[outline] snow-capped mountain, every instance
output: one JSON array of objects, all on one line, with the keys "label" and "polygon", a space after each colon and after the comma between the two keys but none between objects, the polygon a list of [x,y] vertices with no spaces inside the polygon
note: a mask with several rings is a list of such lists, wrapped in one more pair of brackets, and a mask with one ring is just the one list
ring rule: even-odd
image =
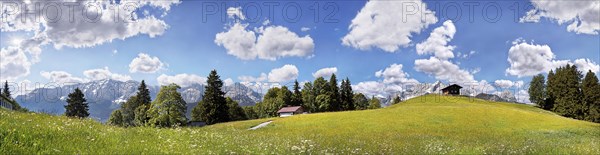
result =
[{"label": "snow-capped mountain", "polygon": [[[55,86],[35,89],[31,92],[24,95],[17,96],[16,99],[21,105],[33,111],[55,114],[61,114],[65,112],[64,107],[68,94],[72,92],[75,88],[79,88],[84,94],[88,103],[90,111],[90,117],[103,121],[107,120],[112,111],[120,107],[120,104],[127,101],[130,97],[135,95],[140,82],[134,81],[129,81],[125,82],[113,80],[100,80],[86,83],[60,86]],[[226,93],[226,96],[236,100],[242,106],[246,106],[253,105],[262,99],[262,95],[240,84],[236,84],[231,86],[224,86],[223,89]],[[190,86],[179,89],[183,99],[188,103],[188,108],[193,107],[201,100],[205,90],[204,85],[195,84]],[[161,88],[158,86],[147,86],[153,99],[155,99],[156,95]]]}]

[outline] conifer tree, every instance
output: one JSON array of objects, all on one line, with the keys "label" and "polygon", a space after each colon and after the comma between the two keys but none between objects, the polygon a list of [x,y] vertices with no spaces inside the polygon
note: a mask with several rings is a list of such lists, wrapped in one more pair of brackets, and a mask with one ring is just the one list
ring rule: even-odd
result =
[{"label": "conifer tree", "polygon": [[557,82],[553,84],[556,88],[553,93],[556,97],[555,104],[553,110],[560,115],[577,119],[583,119],[583,107],[582,100],[583,96],[581,90],[581,80],[582,76],[580,71],[578,71],[576,66],[575,66],[569,64],[565,66],[558,68],[554,77]]},{"label": "conifer tree", "polygon": [[203,106],[202,108],[198,108],[203,110],[200,115],[202,120],[203,120],[208,124],[214,124],[222,122],[226,122],[230,120],[228,111],[229,111],[225,97],[224,98],[225,93],[222,91],[223,83],[218,74],[216,70],[212,70],[208,77],[202,102],[199,106]]},{"label": "conifer tree", "polygon": [[598,79],[594,72],[590,70],[589,70],[586,75],[582,82],[582,90],[584,97],[583,101],[584,103],[584,109],[585,117],[584,115],[585,120],[600,123],[600,84]]},{"label": "conifer tree", "polygon": [[76,88],[73,93],[68,94],[68,99],[66,100],[67,104],[65,107],[66,110],[65,115],[69,117],[73,117],[84,118],[89,116],[88,107],[88,105],[84,96],[84,95],[79,88]]},{"label": "conifer tree", "polygon": [[331,101],[329,107],[329,111],[339,111],[341,110],[340,99],[340,95],[339,88],[337,82],[336,75],[334,74],[332,74],[330,78],[329,85],[329,93]]},{"label": "conifer tree", "polygon": [[292,97],[292,101],[291,101],[293,106],[302,106],[303,104],[302,97],[302,93],[301,93],[299,84],[297,80],[294,83],[293,93]]},{"label": "conifer tree", "polygon": [[532,78],[529,89],[528,90],[529,96],[529,100],[533,103],[537,104],[540,108],[548,110],[550,109],[549,105],[546,105],[545,98],[546,100],[546,91],[545,78],[542,74],[538,74]]},{"label": "conifer tree", "polygon": [[3,96],[5,96],[7,98],[12,99],[11,93],[9,89],[8,82],[9,81],[5,81],[3,89],[3,91],[1,92]]},{"label": "conifer tree", "polygon": [[342,109],[345,110],[353,110],[355,109],[354,100],[353,96],[354,98],[353,92],[350,81],[347,77],[344,81],[343,79],[342,82],[340,93],[340,97],[342,105]]},{"label": "conifer tree", "polygon": [[553,110],[554,108],[556,97],[558,95],[555,95],[557,91],[557,85],[556,87],[557,80],[556,82],[554,71],[552,70],[550,70],[548,74],[546,88],[546,96],[544,105],[546,110]]}]

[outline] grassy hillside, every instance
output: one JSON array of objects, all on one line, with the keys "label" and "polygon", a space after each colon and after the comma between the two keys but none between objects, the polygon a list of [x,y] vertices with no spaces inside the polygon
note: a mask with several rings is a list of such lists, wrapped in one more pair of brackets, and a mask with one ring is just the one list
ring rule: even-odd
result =
[{"label": "grassy hillside", "polygon": [[570,153],[575,154],[600,154],[600,124],[569,119],[526,105],[490,102],[462,97],[446,97],[434,95],[429,95],[416,98],[384,109],[372,110],[301,115],[285,118],[272,118],[273,122],[266,127],[252,131],[246,129],[270,119],[255,120],[226,123],[200,128],[157,129],[153,128],[122,128],[107,126],[91,120],[81,120],[38,114],[27,114],[0,110],[0,154],[28,153],[59,154],[94,153],[197,153],[241,154],[258,153],[326,153],[330,152],[343,154],[354,153],[472,153],[479,154],[486,153],[521,154],[525,153],[544,154]]}]

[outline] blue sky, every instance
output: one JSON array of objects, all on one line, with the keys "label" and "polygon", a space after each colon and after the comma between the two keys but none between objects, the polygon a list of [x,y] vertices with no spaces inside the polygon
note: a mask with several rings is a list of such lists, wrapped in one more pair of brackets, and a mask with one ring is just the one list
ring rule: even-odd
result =
[{"label": "blue sky", "polygon": [[[371,81],[389,85],[414,80],[423,83],[430,83],[439,80],[446,82],[463,82],[459,76],[449,78],[437,68],[417,69],[415,60],[437,59],[457,66],[476,82],[485,81],[492,85],[503,85],[498,80],[527,83],[531,78],[530,74],[545,73],[549,70],[538,66],[570,63],[583,66],[598,72],[600,60],[600,30],[598,9],[600,5],[597,1],[567,2],[557,2],[559,7],[549,4],[536,4],[525,1],[478,2],[474,1],[423,1],[415,1],[418,6],[425,4],[428,10],[434,12],[435,21],[412,23],[394,19],[382,23],[398,22],[401,27],[423,27],[409,33],[393,33],[402,28],[381,26],[365,32],[382,32],[378,37],[394,38],[403,35],[408,35],[409,43],[396,43],[397,49],[390,51],[368,43],[369,49],[361,49],[351,44],[343,44],[343,38],[362,27],[350,28],[350,25],[377,25],[372,23],[353,22],[359,13],[403,13],[401,7],[382,7],[366,8],[367,1],[351,1],[335,2],[314,1],[304,2],[250,1],[222,3],[218,1],[165,1],[165,5],[141,2],[142,7],[135,9],[139,19],[149,19],[160,25],[161,20],[167,27],[162,32],[142,31],[130,34],[126,33],[115,36],[84,38],[96,40],[93,45],[73,41],[87,32],[107,34],[113,32],[103,30],[123,28],[123,24],[112,26],[108,24],[62,24],[58,31],[74,30],[73,36],[59,35],[44,38],[46,42],[36,45],[41,48],[38,53],[29,51],[23,44],[48,30],[50,26],[44,24],[33,26],[35,30],[27,27],[10,24],[13,20],[4,21],[0,38],[3,51],[2,80],[46,83],[62,81],[58,78],[68,78],[83,81],[94,79],[95,73],[84,74],[85,71],[109,69],[110,73],[107,78],[144,80],[154,85],[164,82],[186,82],[184,78],[193,79],[194,75],[203,77],[216,68],[223,79],[231,78],[234,82],[249,82],[241,76],[258,78],[264,72],[268,77],[259,82],[277,81],[285,84],[291,79],[302,81],[313,81],[313,73],[323,68],[336,67],[338,78],[349,77],[355,86]],[[268,47],[299,48],[300,54],[284,55],[270,60],[258,57],[244,59],[234,54],[228,54],[229,49],[216,41],[216,34],[228,32],[235,23],[247,25],[245,31],[260,35],[258,28],[281,27],[296,35],[295,39],[310,37],[312,45],[289,47],[285,45],[273,45],[276,41],[267,42]],[[439,57],[432,51],[417,52],[416,45],[425,42],[436,28],[444,27],[447,20],[456,30],[443,46],[451,48],[452,58]],[[26,60],[18,59],[31,65],[23,65],[28,71],[13,73],[9,60],[18,66],[24,63],[7,58],[12,47],[25,54]],[[155,63],[142,71],[132,71],[130,64],[143,53],[153,60],[159,60],[160,67]],[[298,69],[297,74],[287,68],[272,77],[268,76],[271,71],[289,64]],[[297,5],[303,13],[295,20],[285,20],[296,16],[294,7],[288,7],[286,16],[283,7]],[[509,63],[509,51],[518,45],[524,45],[514,51],[514,57],[526,57]],[[244,17],[228,15],[228,8],[239,8]],[[502,12],[498,20],[488,21],[485,17],[494,18],[496,5]],[[266,4],[277,4],[271,18]],[[61,71],[71,76],[51,76],[52,71]],[[467,4],[476,4],[473,15],[469,14]],[[315,4],[319,5],[319,16],[315,22]],[[218,12],[205,9],[217,3]],[[281,55],[281,51],[273,50],[265,53]],[[531,21],[518,21],[527,16],[533,17]],[[534,16],[526,13],[531,10],[539,10]],[[393,68],[391,64],[402,64],[401,69]],[[569,28],[570,23],[579,22],[575,28]],[[550,51],[555,57],[544,59]],[[354,43],[362,42],[360,33]],[[513,66],[519,63],[528,63],[533,65]],[[560,9],[576,11],[565,14]],[[408,1],[387,1],[387,3],[400,3]],[[333,12],[330,19],[325,21],[326,16]],[[377,17],[373,14],[374,20],[383,20]],[[385,74],[386,68],[390,69],[389,74]],[[507,73],[509,68],[513,70],[512,74]],[[175,76],[185,73],[189,76]],[[63,47],[55,47],[63,42]],[[39,61],[34,60],[39,54]],[[64,36],[67,41],[59,39]],[[460,6],[457,13],[456,5]],[[383,74],[376,75],[381,70]],[[256,7],[261,13],[257,14]],[[268,24],[263,24],[268,19]]]}]

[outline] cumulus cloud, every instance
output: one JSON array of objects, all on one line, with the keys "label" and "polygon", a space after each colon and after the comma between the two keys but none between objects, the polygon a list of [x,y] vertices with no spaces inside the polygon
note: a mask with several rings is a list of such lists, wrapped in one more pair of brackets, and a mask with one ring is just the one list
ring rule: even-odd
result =
[{"label": "cumulus cloud", "polygon": [[539,22],[542,17],[557,21],[560,25],[564,24],[568,24],[567,29],[570,32],[574,32],[578,34],[587,34],[598,35],[600,28],[600,1],[588,1],[531,1],[534,7],[533,9],[527,12],[525,16],[520,19],[521,22]]},{"label": "cumulus cloud", "polygon": [[412,1],[368,1],[362,9],[358,13],[352,21],[349,27],[349,33],[342,38],[342,44],[348,46],[362,50],[368,50],[374,47],[379,48],[387,52],[395,52],[401,47],[406,47],[411,44],[411,38],[413,33],[419,33],[429,25],[438,22],[433,11],[427,9],[426,4],[419,0]]},{"label": "cumulus cloud", "polygon": [[0,49],[0,79],[10,80],[12,81],[18,78],[24,77],[30,74],[30,68],[32,64],[30,60],[26,55],[26,53],[19,49],[15,47],[9,47]]},{"label": "cumulus cloud", "polygon": [[578,69],[584,73],[582,74],[584,74],[591,70],[592,72],[596,73],[596,74],[600,72],[600,65],[596,64],[590,60],[588,59],[578,59],[574,61],[574,65],[577,66]]},{"label": "cumulus cloud", "polygon": [[[148,16],[143,16],[138,13],[141,8],[149,6],[156,8],[157,12],[162,12],[164,17],[172,6],[180,3],[180,0],[163,0],[159,1],[143,0],[133,0],[116,2],[110,1],[81,1],[75,2],[68,0],[60,0],[53,4],[59,5],[53,5],[44,3],[40,6],[40,3],[27,1],[2,1],[0,12],[6,12],[3,16],[3,22],[0,23],[0,30],[3,32],[27,32],[32,33],[32,37],[24,40],[19,45],[12,47],[17,49],[21,53],[28,53],[25,65],[13,66],[9,62],[3,66],[10,69],[11,73],[1,74],[8,79],[14,79],[28,75],[28,71],[30,66],[40,61],[39,56],[42,51],[42,46],[48,45],[52,45],[57,49],[64,47],[82,48],[95,46],[110,42],[114,40],[124,40],[131,37],[141,35],[147,35],[151,37],[161,36],[169,26],[164,21],[152,15]],[[55,11],[48,11],[48,9],[40,9],[40,7],[46,7],[50,8],[57,7]],[[20,9],[15,9],[15,7],[20,7]],[[20,56],[22,60],[24,56]]]},{"label": "cumulus cloud", "polygon": [[43,76],[41,77],[43,77],[50,80],[50,82],[61,83],[59,84],[77,83],[81,83],[87,81],[81,78],[72,76],[70,73],[63,71],[53,71],[49,72],[43,71],[39,73]]},{"label": "cumulus cloud", "polygon": [[287,64],[289,65],[284,65],[284,66],[280,68],[276,68],[272,70],[271,71],[268,75],[268,81],[271,82],[285,82],[293,80],[298,78],[299,72],[299,71],[296,66]]},{"label": "cumulus cloud", "polygon": [[356,85],[352,86],[354,91],[362,93],[369,96],[386,96],[397,93],[403,91],[406,87],[413,86],[420,83],[417,80],[409,78],[408,73],[404,72],[402,64],[391,64],[390,66],[384,69],[375,72],[376,77],[384,79],[377,81],[369,81],[361,82]]},{"label": "cumulus cloud", "polygon": [[393,64],[383,70],[380,70],[375,73],[376,77],[383,77],[383,83],[388,84],[394,84],[413,83],[418,83],[418,81],[414,79],[409,79],[409,77],[408,73],[404,72],[403,69],[403,65],[401,64]]},{"label": "cumulus cloud", "polygon": [[256,28],[252,31],[247,29],[248,24],[244,24],[237,20],[233,25],[229,27],[225,32],[221,32],[216,34],[214,42],[219,46],[223,46],[227,50],[227,54],[235,56],[240,59],[245,60],[253,60],[257,58],[267,60],[275,60],[284,57],[311,57],[314,50],[314,43],[312,38],[308,35],[301,37],[295,33],[290,31],[287,27],[280,26],[266,25]]},{"label": "cumulus cloud", "polygon": [[415,60],[415,64],[414,69],[420,72],[423,72],[429,75],[433,75],[436,79],[441,80],[447,80],[451,82],[471,82],[475,81],[473,75],[469,72],[460,68],[459,66],[447,60],[442,60],[435,57],[431,57],[428,59],[419,59]]},{"label": "cumulus cloud", "polygon": [[245,20],[246,19],[242,12],[242,11],[241,7],[231,7],[227,9],[227,14],[229,18],[238,18],[242,20]]},{"label": "cumulus cloud", "polygon": [[182,87],[186,87],[190,86],[194,84],[200,84],[205,85],[206,83],[207,78],[205,77],[192,74],[179,74],[172,76],[171,76],[163,74],[157,78],[159,85],[168,85],[174,83]]},{"label": "cumulus cloud", "polygon": [[162,63],[158,57],[152,57],[147,54],[143,53],[139,53],[137,57],[133,59],[129,65],[129,71],[132,73],[140,72],[141,73],[154,73],[163,68],[164,64]]},{"label": "cumulus cloud", "polygon": [[329,77],[333,74],[337,73],[338,70],[337,67],[331,67],[329,68],[323,68],[319,70],[314,73],[312,73],[312,74],[314,78],[323,77]]},{"label": "cumulus cloud", "polygon": [[454,58],[453,50],[455,49],[455,46],[448,45],[448,42],[452,40],[454,35],[456,32],[456,28],[451,20],[448,20],[443,23],[443,26],[437,28],[432,31],[429,38],[423,42],[416,45],[416,50],[419,55],[428,54],[434,54],[437,58],[446,60],[444,59]]},{"label": "cumulus cloud", "polygon": [[525,42],[521,40],[516,40],[518,41],[513,42],[513,46],[509,50],[509,55],[508,60],[510,67],[506,69],[506,73],[510,75],[514,75],[520,77],[528,76],[532,76],[537,74],[549,72],[551,70],[565,65],[570,64],[576,65],[580,71],[588,72],[586,71],[590,69],[593,71],[598,72],[599,66],[593,62],[588,59],[577,59],[574,64],[569,60],[556,60],[555,57],[556,57],[548,45],[542,45],[532,44]]},{"label": "cumulus cloud", "polygon": [[312,30],[310,28],[306,27],[302,27],[301,30],[302,32],[306,32]]},{"label": "cumulus cloud", "polygon": [[454,58],[453,50],[455,49],[455,46],[448,45],[448,42],[452,40],[455,33],[456,33],[456,29],[452,21],[448,20],[443,23],[443,25],[433,30],[428,38],[424,41],[416,45],[416,50],[419,55],[427,54],[432,55],[429,59],[419,59],[415,60],[414,70],[425,73],[434,77],[439,80],[447,80],[450,82],[462,83],[475,82],[474,78],[471,72],[460,68],[460,67],[447,59]]},{"label": "cumulus cloud", "polygon": [[128,81],[133,79],[130,76],[126,75],[119,74],[113,73],[107,68],[109,67],[105,67],[101,69],[93,69],[84,71],[83,73],[85,77],[91,80],[99,80],[110,79],[120,81]]},{"label": "cumulus cloud", "polygon": [[523,87],[524,83],[524,81],[516,81],[514,82],[510,80],[506,80],[503,79],[499,80],[494,81],[494,83],[497,87],[504,88],[509,88],[514,87],[519,88]]},{"label": "cumulus cloud", "polygon": [[361,93],[368,97],[380,95],[385,92],[383,88],[386,86],[382,83],[377,81],[366,81],[364,82],[360,82],[357,84],[356,85],[352,85],[352,89],[357,92]]}]

